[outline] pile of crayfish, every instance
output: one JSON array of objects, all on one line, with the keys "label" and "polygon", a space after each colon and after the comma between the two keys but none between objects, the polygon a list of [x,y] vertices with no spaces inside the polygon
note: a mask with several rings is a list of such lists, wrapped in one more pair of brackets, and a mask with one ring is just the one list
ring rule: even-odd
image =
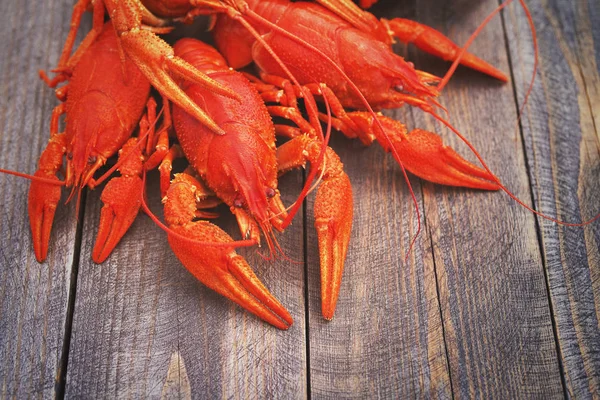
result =
[{"label": "pile of crayfish", "polygon": [[[98,264],[107,259],[143,208],[166,232],[171,248],[183,265],[201,282],[277,328],[286,329],[294,323],[290,314],[255,275],[245,259],[235,252],[237,247],[258,245],[263,239],[272,253],[278,248],[275,231],[283,231],[290,224],[305,197],[316,187],[314,220],[318,235],[321,269],[322,315],[333,319],[350,238],[353,215],[352,187],[337,154],[327,145],[332,129],[370,146],[375,141],[394,156],[400,167],[426,180],[440,184],[487,190],[505,189],[487,167],[477,167],[443,144],[438,134],[418,129],[409,132],[403,124],[385,116],[378,111],[410,104],[446,123],[437,113],[443,108],[437,99],[446,81],[416,68],[390,49],[395,40],[414,43],[418,48],[506,82],[506,75],[433,29],[406,19],[380,20],[364,9],[377,1],[319,0],[313,3],[274,0],[79,0],[74,7],[71,28],[53,78],[42,71],[39,76],[54,89],[61,103],[52,114],[49,143],[42,154],[30,188],[28,207],[35,254],[39,263],[46,259],[54,215],[64,185],[72,190],[69,199],[108,180],[100,198],[104,204],[92,257]],[[171,46],[158,36],[172,31],[174,21],[188,22],[209,15],[216,48],[188,37]],[[278,176],[310,163],[310,171],[301,195],[292,205],[283,204],[278,187]],[[145,205],[145,172],[158,168],[165,223],[160,222]],[[236,240],[208,220],[217,216],[209,210],[224,202],[237,219],[242,239]],[[93,12],[93,28],[74,51],[75,38],[83,13]],[[182,157],[190,164],[183,172],[172,175],[172,163]],[[112,168],[98,176],[109,159],[118,154],[118,160]],[[237,71],[253,63],[257,74]],[[160,95],[161,109],[151,94],[152,86]],[[288,140],[277,148],[276,135]],[[59,128],[64,114],[64,132]],[[57,176],[63,170],[64,180]]]}]

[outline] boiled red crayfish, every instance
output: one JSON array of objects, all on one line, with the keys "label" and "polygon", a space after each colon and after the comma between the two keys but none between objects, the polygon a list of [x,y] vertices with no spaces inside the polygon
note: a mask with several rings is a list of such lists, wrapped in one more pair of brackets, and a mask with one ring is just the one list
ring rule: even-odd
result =
[{"label": "boiled red crayfish", "polygon": [[[122,69],[123,60],[132,59],[162,92],[175,98],[175,124],[182,147],[193,168],[169,184],[169,174],[163,172],[166,192],[165,217],[171,228],[169,240],[174,251],[187,268],[204,283],[276,326],[286,328],[292,323],[291,316],[257,279],[243,259],[235,253],[233,239],[209,222],[194,220],[204,214],[196,209],[205,206],[203,186],[195,177],[195,172],[206,180],[211,190],[230,206],[237,218],[244,237],[259,241],[261,231],[272,248],[271,230],[286,227],[285,212],[276,188],[276,171],[301,166],[307,161],[322,173],[323,182],[319,190],[315,209],[323,271],[323,314],[327,319],[333,316],[352,219],[350,185],[335,154],[327,148],[324,163],[320,159],[325,145],[309,131],[321,129],[314,124],[307,129],[278,128],[294,138],[274,153],[273,127],[267,112],[282,116],[298,111],[296,97],[318,96],[330,106],[335,116],[330,122],[350,137],[358,137],[367,145],[376,139],[410,170],[425,178],[436,182],[497,190],[497,181],[491,174],[468,163],[442,144],[437,135],[418,130],[408,134],[402,125],[372,112],[348,112],[344,108],[396,107],[408,103],[431,113],[437,106],[436,78],[420,71],[391,52],[385,40],[377,39],[373,33],[357,29],[345,13],[341,18],[316,5],[272,0],[245,2],[197,0],[193,2],[170,2],[182,7],[165,9],[172,16],[192,16],[196,13],[219,13],[214,30],[218,42],[225,40],[225,56],[235,60],[254,60],[262,71],[263,82],[254,82],[263,95],[251,94],[251,85],[229,69],[214,52],[196,56],[196,50],[171,51],[154,33],[165,32],[164,28],[153,28],[141,35],[142,21],[160,26],[166,22],[154,17],[136,1],[113,2],[105,0],[94,3],[94,29],[74,55],[61,64],[55,81],[75,78],[80,59],[99,41],[98,23],[107,5],[115,27],[112,31],[119,57],[113,64]],[[309,15],[303,24],[340,39],[334,52],[314,35],[310,36],[289,21],[290,15],[298,20]],[[250,120],[266,130],[246,136],[228,128],[244,126],[247,115],[261,115]],[[375,55],[366,63],[345,35],[363,42],[361,48],[372,48]],[[127,180],[139,182],[141,163],[125,167],[124,161],[121,170]],[[271,106],[265,113],[262,99],[279,103],[287,108],[286,113]],[[81,0],[74,14],[75,22],[91,2]],[[169,162],[178,152],[175,147],[160,168],[169,172]],[[182,88],[174,88],[168,70],[181,80]],[[101,242],[112,243],[117,235],[103,233]],[[167,4],[159,1],[146,1],[148,8]],[[317,67],[328,62],[336,63],[337,69]],[[130,142],[125,153],[137,149],[135,142]],[[179,48],[202,47],[182,43]],[[71,51],[68,39],[63,56]],[[226,38],[238,40],[233,46]],[[248,29],[255,31],[255,36],[247,34]],[[247,103],[243,104],[236,100],[243,97]],[[142,154],[134,153],[139,162]]]},{"label": "boiled red crayfish", "polygon": [[[86,186],[93,187],[100,183],[93,178],[94,173],[125,145],[138,123],[149,98],[150,84],[134,63],[128,58],[121,60],[112,25],[109,21],[87,49],[80,54],[69,75],[69,83],[58,90],[59,97],[66,101],[56,107],[52,115],[49,143],[41,156],[36,176],[43,179],[33,179],[29,193],[29,214],[36,259],[41,262],[46,258],[55,211],[61,196],[56,175],[63,166],[63,157],[66,157],[65,185],[79,191]],[[99,262],[106,258],[112,248],[105,248],[106,241],[115,244],[124,232],[110,232],[113,219],[104,213],[100,225],[100,240],[96,246],[94,259]],[[104,199],[119,199],[124,202],[127,198],[114,192],[122,177],[107,186],[103,194]],[[59,133],[59,117],[66,113],[66,127],[64,132]],[[47,81],[53,86],[58,82]]]},{"label": "boiled red crayfish", "polygon": [[[342,106],[358,106],[360,102],[352,98],[349,89],[343,94],[344,82],[334,76],[332,80],[318,78],[318,82],[325,82],[326,86],[313,85],[312,81],[302,80],[302,68],[293,67],[293,77],[300,76],[300,83],[304,84],[312,94],[322,97],[327,96],[332,105],[336,119],[332,122],[350,137],[359,136],[367,145],[377,138],[385,148],[392,151],[406,163],[407,168],[425,178],[436,182],[489,189],[498,189],[486,172],[466,162],[455,153],[441,144],[441,140],[431,132],[419,131],[407,135],[404,126],[380,115],[358,112],[346,113]],[[365,41],[387,60],[392,60],[398,64],[399,74],[393,82],[389,79],[379,79],[385,90],[375,87],[362,87],[361,89],[370,96],[369,100],[378,107],[389,106],[399,106],[405,102],[427,109],[431,108],[430,101],[437,93],[429,84],[435,83],[435,78],[425,73],[415,71],[411,64],[394,55],[386,44],[359,30],[317,5],[301,3],[291,4],[285,1],[250,2],[254,12],[269,9],[280,13],[300,11],[313,16],[315,25],[324,24],[329,29],[337,29],[344,30]],[[261,59],[268,58],[265,54],[271,46],[276,54],[285,52],[277,41],[267,44],[260,42],[255,45],[251,42],[257,39],[247,34],[246,29],[232,25],[238,23],[239,19],[229,18],[237,16],[235,8],[228,6],[224,8],[222,3],[196,1],[198,7],[209,7],[211,12],[225,11],[225,14],[219,16],[215,28],[217,43],[240,32],[240,45],[236,49],[242,49],[242,55],[251,53],[258,65],[272,77],[279,75],[280,70],[264,68]],[[233,197],[244,193],[246,186],[238,184],[231,186],[230,177],[237,174],[221,174],[208,185],[213,189],[219,185],[217,182],[229,183],[233,191],[227,195],[220,193],[234,209],[244,236],[249,233],[251,238],[256,240],[260,237],[258,227],[262,228],[268,239],[271,229],[265,225],[266,217],[265,213],[255,214],[250,219],[247,211],[242,211],[243,207],[247,207],[256,197],[246,196],[245,200]],[[326,318],[331,318],[334,312],[343,266],[345,251],[337,251],[336,257],[332,257],[331,251],[322,251],[322,271],[323,313]],[[202,91],[207,88],[206,81],[219,88],[216,93],[208,92],[213,97],[223,94],[233,97],[231,93],[238,92],[239,87],[234,88],[203,72],[193,63],[178,54],[165,53],[159,56],[182,61],[177,65],[189,66],[202,76]],[[212,102],[200,102],[184,89],[180,98],[191,99],[204,113],[204,119],[199,117],[194,111],[184,107],[185,111],[206,125],[214,132],[214,128],[207,120],[215,122],[218,116],[207,111]],[[154,58],[153,52],[156,48],[148,46],[136,48],[135,52],[125,49],[125,55],[135,54],[134,59],[146,59],[146,50]],[[131,48],[136,41],[131,38],[127,39],[129,44],[123,45],[123,39],[128,37],[124,22],[116,31],[120,38],[119,42],[126,48]],[[178,9],[168,9],[172,16],[193,12],[181,2],[182,7]],[[313,51],[296,45],[294,46],[301,56],[318,57]],[[124,7],[111,13],[111,17],[123,22],[125,14]],[[295,107],[294,100],[290,97],[278,99],[286,106]],[[103,13],[103,7],[94,5],[94,20]],[[187,156],[194,165],[196,152],[189,150]],[[206,165],[194,166],[201,174],[206,174]],[[80,1],[75,11],[82,12],[86,2]],[[150,9],[164,3],[159,2],[146,2]],[[283,65],[292,66],[294,61],[283,57]],[[273,92],[263,92],[263,97],[267,99],[272,98]],[[225,51],[226,56],[232,57],[234,46]],[[183,143],[193,134],[189,133],[179,140]],[[374,127],[378,124],[385,127],[384,133]],[[353,50],[349,49],[348,54],[354,56],[350,60],[355,60],[358,53],[352,54]],[[323,224],[321,229],[327,237],[327,224]],[[190,251],[192,244],[187,243],[183,250]],[[136,14],[137,22],[146,13]],[[268,39],[277,39],[277,34],[270,34]],[[323,223],[327,218],[317,218],[317,223]],[[310,42],[299,33],[300,41]],[[285,80],[277,80],[284,88],[286,84]],[[374,74],[380,77],[381,72],[374,68]],[[226,137],[223,142],[228,144],[231,138]],[[331,229],[327,240],[332,242]],[[381,70],[385,63],[376,64]],[[222,254],[221,250],[211,249],[218,254]],[[408,89],[396,90],[400,85]],[[280,63],[275,63],[279,69],[283,67]],[[67,41],[66,51],[71,52]],[[76,58],[81,48],[72,57]],[[192,126],[192,121],[187,121],[187,125]],[[79,18],[75,12],[74,21]],[[151,74],[157,70],[145,71]],[[222,132],[224,128],[216,124]],[[228,152],[229,157],[236,152]],[[332,190],[331,196],[338,193]],[[237,116],[245,114],[238,111]],[[232,22],[229,28],[223,28]],[[384,101],[381,96],[388,96]],[[201,89],[194,85],[196,91]],[[153,41],[156,36],[150,35]],[[137,2],[122,2],[132,4]],[[158,75],[165,73],[161,70]],[[235,109],[232,104],[228,107]],[[303,96],[305,92],[298,92]],[[202,236],[204,240],[210,239]],[[341,42],[344,47],[346,42]],[[179,73],[185,78],[185,74]],[[347,244],[341,247],[347,248]]]},{"label": "boiled red crayfish", "polygon": [[[239,20],[241,16],[249,10],[253,11],[258,7],[272,7],[272,2],[257,0],[248,2],[240,0],[118,0],[79,0],[74,8],[70,32],[68,36],[56,72],[60,73],[55,79],[60,80],[69,74],[71,66],[69,60],[77,60],[78,56],[90,45],[101,30],[103,18],[107,9],[119,39],[122,59],[126,53],[161,93],[217,133],[223,133],[215,123],[175,85],[171,74],[202,85],[214,91],[239,100],[236,94],[229,91],[174,55],[170,46],[155,34],[168,32],[169,18],[189,19],[201,14],[224,13]],[[394,32],[394,35],[402,40],[414,42],[419,47],[447,59],[457,58],[459,48],[442,34],[428,27],[405,20],[379,21],[369,13],[361,10],[348,0],[317,0],[360,29],[371,36],[371,46],[376,46],[375,41],[387,44],[391,43],[392,39],[388,32]],[[92,31],[81,45],[73,57],[69,57],[81,19],[82,14],[89,9],[93,10],[94,14]],[[486,63],[467,53],[462,58],[465,64],[502,79],[506,79],[503,74]],[[361,6],[369,6],[372,1],[362,1]],[[234,60],[228,60],[233,67],[237,66]],[[288,0],[281,0],[285,3],[289,4]]]},{"label": "boiled red crayfish", "polygon": [[[175,44],[175,54],[217,81],[243,95],[247,102],[241,104],[193,84],[182,83],[183,90],[205,110],[227,133],[222,136],[215,135],[190,115],[175,106],[173,112],[174,126],[184,154],[211,190],[228,205],[236,216],[243,238],[259,240],[261,231],[272,248],[271,229],[283,230],[288,222],[277,189],[276,173],[309,163],[323,171],[314,210],[319,242],[321,265],[322,311],[325,318],[332,319],[339,291],[352,222],[352,195],[349,181],[334,150],[327,148],[324,161],[318,161],[322,144],[317,135],[318,128],[302,118],[283,96],[269,97],[269,89],[261,97],[248,80],[228,67],[221,55],[207,45],[191,39],[185,39]],[[177,256],[195,276],[210,287],[272,323],[275,316],[287,321],[278,304],[256,282],[256,278],[233,251],[200,246],[171,237],[170,243]],[[193,178],[179,175],[169,191],[176,191],[177,195],[167,194],[169,209],[164,215],[172,228],[181,235],[203,241],[231,242],[230,237],[206,221],[193,222],[197,204],[205,193]],[[428,160],[440,145],[437,136],[423,130],[408,134],[400,123],[378,114],[378,119],[394,137],[395,151],[419,174],[436,180],[440,174]],[[486,172],[469,164],[449,148],[439,154],[449,166],[449,170],[470,169],[473,174],[465,183],[495,190],[495,184],[475,176]],[[277,126],[277,131],[292,139],[274,152],[274,127],[267,113],[293,120],[299,127]],[[378,135],[369,113],[347,113],[347,118],[358,126],[363,135]],[[263,98],[283,105],[264,107]],[[275,310],[262,308],[261,303],[276,304]],[[161,169],[170,171],[170,159]],[[214,272],[214,265],[225,265],[218,272]],[[237,289],[226,289],[226,283]],[[332,103],[332,109],[342,107]]]},{"label": "boiled red crayfish", "polygon": [[[172,28],[163,26],[168,22],[155,16],[143,6],[139,0],[78,0],[73,10],[71,28],[65,43],[57,68],[53,71],[59,74],[51,81],[58,82],[68,79],[73,66],[95,41],[103,30],[105,10],[107,10],[118,40],[119,54],[122,62],[127,57],[134,63],[151,83],[164,96],[184,109],[218,134],[223,134],[222,130],[206,116],[205,112],[186,96],[174,81],[172,75],[182,78],[209,88],[214,91],[241,101],[238,95],[221,86],[173,54],[171,46],[157,36],[157,33],[168,33]],[[83,13],[88,9],[93,10],[93,28],[72,56],[71,53]]]},{"label": "boiled red crayfish", "polygon": [[[198,85],[182,82],[182,87],[188,96],[195,101],[226,131],[226,135],[217,135],[177,106],[173,107],[173,123],[184,155],[212,192],[228,205],[236,217],[243,237],[259,242],[261,230],[271,250],[275,242],[272,229],[283,230],[286,213],[277,186],[277,175],[290,169],[302,166],[308,161],[322,169],[322,183],[318,190],[314,213],[318,233],[322,267],[333,274],[341,271],[348,246],[352,221],[352,194],[349,179],[343,171],[339,158],[328,147],[322,165],[317,162],[323,145],[310,128],[275,151],[275,129],[267,108],[252,84],[240,73],[230,69],[220,54],[212,47],[193,39],[183,39],[174,46],[175,54],[212,78],[243,96],[245,101],[241,103],[214,93]],[[237,255],[232,247],[203,246],[169,235],[169,241],[174,252],[190,272],[210,288],[229,298],[273,325],[283,329],[292,324],[292,317],[258,280],[244,259]],[[168,188],[165,198],[165,218],[173,231],[186,237],[201,241],[220,243],[232,242],[231,238],[217,227],[206,221],[194,221],[198,217],[197,204],[204,196],[203,186],[190,173],[177,175]],[[332,317],[338,292],[327,292],[324,301],[332,311],[326,315]],[[171,161],[168,157],[161,167],[162,174],[169,173]],[[340,280],[341,276],[332,275],[329,279]]]}]

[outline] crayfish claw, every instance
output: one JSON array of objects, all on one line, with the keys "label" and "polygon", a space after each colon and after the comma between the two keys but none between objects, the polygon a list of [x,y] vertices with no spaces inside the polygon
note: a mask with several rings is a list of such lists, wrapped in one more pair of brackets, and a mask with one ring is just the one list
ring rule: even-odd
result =
[{"label": "crayfish claw", "polygon": [[[388,21],[384,19],[384,22],[391,30],[396,38],[405,43],[412,43],[421,50],[447,61],[453,61],[457,59],[462,48],[456,44],[442,33],[432,28],[414,21],[400,18],[395,18]],[[487,62],[468,52],[466,52],[460,60],[460,64],[488,75],[503,82],[507,82],[508,78],[504,73]]]},{"label": "crayfish claw", "polygon": [[101,199],[104,204],[101,214],[97,238],[92,254],[92,258],[95,263],[101,263],[105,261],[132,224],[136,217],[141,206],[142,181],[139,176],[124,176],[110,180],[102,192]]},{"label": "crayfish claw", "polygon": [[451,148],[443,144],[441,137],[433,133],[424,130],[416,129],[404,137],[395,147],[406,169],[423,179],[444,185],[465,187],[484,190],[500,190],[497,178],[484,169],[477,166],[467,161]]},{"label": "crayfish claw", "polygon": [[[43,262],[47,257],[51,231],[56,208],[60,200],[61,194],[61,186],[53,185],[36,181],[33,181],[30,186],[28,202],[28,209],[32,234],[32,239],[36,258],[39,263]],[[44,173],[39,171],[34,175],[59,181],[55,176],[48,176]]]},{"label": "crayfish claw", "polygon": [[267,289],[258,278],[244,259],[236,253],[233,247],[224,247],[219,245],[234,241],[224,231],[207,221],[198,221],[186,225],[174,227],[175,232],[188,238],[206,242],[210,241],[215,242],[214,247],[210,244],[202,245],[192,242],[183,240],[175,235],[169,234],[168,239],[174,253],[189,272],[206,286],[236,303],[243,308],[279,329],[286,330],[293,324],[293,319],[289,313],[284,307]]},{"label": "crayfish claw", "polygon": [[321,296],[323,317],[329,321],[333,318],[340,289],[344,266],[351,234],[353,214],[353,197],[350,181],[337,154],[329,147],[325,148],[325,154],[321,163],[319,159],[323,148],[322,143],[303,134],[291,140],[279,147],[277,152],[280,171],[285,171],[302,166],[307,161],[311,162],[311,168],[317,168],[322,172],[321,183],[318,188],[314,206],[314,216],[319,246],[321,277]]},{"label": "crayfish claw", "polygon": [[[231,288],[234,293],[241,289],[238,293],[239,298],[246,304],[242,306],[259,316],[259,317],[280,329],[288,329],[293,323],[292,317],[282,304],[273,296],[257,277],[244,259],[238,255],[231,260],[230,271],[237,281],[233,283]],[[248,296],[246,292],[250,293],[253,297]]]},{"label": "crayfish claw", "polygon": [[[373,134],[384,149],[389,152],[394,150],[403,166],[414,175],[431,182],[444,185],[464,187],[485,190],[499,190],[498,179],[486,170],[471,163],[462,157],[451,148],[443,144],[441,137],[434,133],[418,129],[408,133],[406,127],[401,123],[383,115],[377,116],[378,124],[369,113],[361,112],[352,112],[347,114],[357,126],[364,131]],[[379,128],[379,124],[383,128],[383,132]]]},{"label": "crayfish claw", "polygon": [[328,320],[333,319],[340,290],[344,265],[351,233],[353,209],[352,192],[348,176],[344,173],[334,179],[322,183],[317,193],[314,209],[320,255],[322,316]]},{"label": "crayfish claw", "polygon": [[168,240],[173,251],[177,257],[190,273],[209,288],[226,297],[270,324],[280,329],[287,329],[292,325],[293,321],[289,313],[261,282],[244,259],[235,252],[235,243],[229,235],[217,226],[205,220],[196,221],[196,202],[198,187],[186,173],[177,174],[167,192],[164,202],[164,214],[171,231],[168,235]]}]

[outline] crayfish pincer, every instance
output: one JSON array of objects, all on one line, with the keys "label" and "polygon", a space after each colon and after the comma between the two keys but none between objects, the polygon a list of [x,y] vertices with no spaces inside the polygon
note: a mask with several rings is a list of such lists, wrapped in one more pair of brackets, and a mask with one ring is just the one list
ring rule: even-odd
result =
[{"label": "crayfish pincer", "polygon": [[[169,244],[180,261],[195,277],[208,287],[233,301],[272,325],[280,329],[286,329],[294,323],[292,317],[282,304],[271,294],[254,273],[244,258],[235,252],[233,239],[216,225],[204,220],[195,221],[198,215],[196,208],[197,188],[202,186],[189,175],[179,173],[172,182],[165,198],[164,213],[166,221],[173,232],[195,240],[211,243],[205,246],[185,240],[172,234],[168,235]],[[228,244],[232,246],[219,246]]]},{"label": "crayfish pincer", "polygon": [[[249,36],[240,21],[225,14],[218,14],[213,31],[216,43],[226,60],[238,69],[254,61],[260,70],[262,79],[273,87],[258,85],[266,101],[275,99],[291,107],[295,107],[294,90],[288,90],[292,83],[286,78],[286,66],[293,74],[293,79],[312,93],[316,98],[329,103],[334,116],[333,123],[338,130],[350,138],[358,138],[367,146],[377,140],[387,151],[391,151],[398,162],[416,175],[436,183],[487,190],[499,190],[496,178],[487,171],[468,162],[451,149],[443,145],[440,137],[433,133],[419,130],[408,133],[402,124],[376,113],[371,110],[399,107],[407,103],[435,115],[436,98],[439,94],[435,86],[439,79],[425,72],[416,70],[413,65],[391,51],[389,46],[372,35],[355,27],[334,13],[317,4],[302,2],[291,3],[284,0],[248,1],[249,8],[266,21],[256,24],[262,40]],[[279,55],[279,61],[273,58],[271,52]],[[364,110],[350,112],[346,108]],[[274,28],[266,23],[278,25]],[[283,90],[283,95],[276,94]],[[335,66],[330,68],[328,62]]]}]

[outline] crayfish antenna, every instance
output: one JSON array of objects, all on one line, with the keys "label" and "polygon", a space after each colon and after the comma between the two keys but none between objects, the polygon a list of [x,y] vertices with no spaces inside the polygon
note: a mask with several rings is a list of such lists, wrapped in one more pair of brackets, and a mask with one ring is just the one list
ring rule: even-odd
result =
[{"label": "crayfish antenna", "polygon": [[581,227],[589,225],[600,219],[600,213],[589,219],[581,223],[571,223],[560,220],[536,210],[520,199],[505,186],[501,182],[493,173],[483,158],[471,143],[451,124],[433,112],[432,116],[451,130],[457,137],[465,143],[476,157],[483,167],[490,175],[501,190],[505,192],[507,195],[521,206],[532,213],[542,218],[563,226],[574,227]]},{"label": "crayfish antenna", "polygon": [[[523,0],[518,0],[523,8],[530,27],[533,42],[534,50],[534,64],[532,74],[527,92],[526,93],[522,104],[519,110],[517,121],[517,126],[521,119],[524,110],[529,100],[531,94],[533,90],[536,77],[539,66],[539,48],[538,46],[536,29],[533,20],[533,18],[529,9]],[[509,2],[513,0],[509,0]]]},{"label": "crayfish antenna", "polygon": [[67,182],[53,178],[47,178],[42,176],[32,175],[11,170],[0,168],[0,173],[15,176],[26,179],[55,186],[65,186]]},{"label": "crayfish antenna", "polygon": [[[560,225],[570,227],[583,227],[591,224],[600,219],[600,213],[589,219],[580,223],[570,223],[553,217],[536,210],[526,204],[506,187],[500,181],[492,172],[479,153],[474,147],[455,127],[435,113],[431,113],[432,116],[447,127],[461,139],[466,144],[493,179],[501,190],[505,192],[509,197],[521,206],[532,213],[542,218]],[[536,31],[532,16],[529,9],[523,0],[518,0],[525,12],[531,31],[534,48],[534,65],[531,79],[522,105],[519,110],[518,117],[518,121],[521,119],[523,111],[529,99],[532,92],[539,65],[539,51]],[[513,0],[506,0],[501,4],[484,20],[462,48],[461,55],[465,53],[474,40],[484,27],[503,9],[512,3]],[[438,87],[440,90],[445,86],[455,70],[460,60],[460,55],[450,69]]]}]

